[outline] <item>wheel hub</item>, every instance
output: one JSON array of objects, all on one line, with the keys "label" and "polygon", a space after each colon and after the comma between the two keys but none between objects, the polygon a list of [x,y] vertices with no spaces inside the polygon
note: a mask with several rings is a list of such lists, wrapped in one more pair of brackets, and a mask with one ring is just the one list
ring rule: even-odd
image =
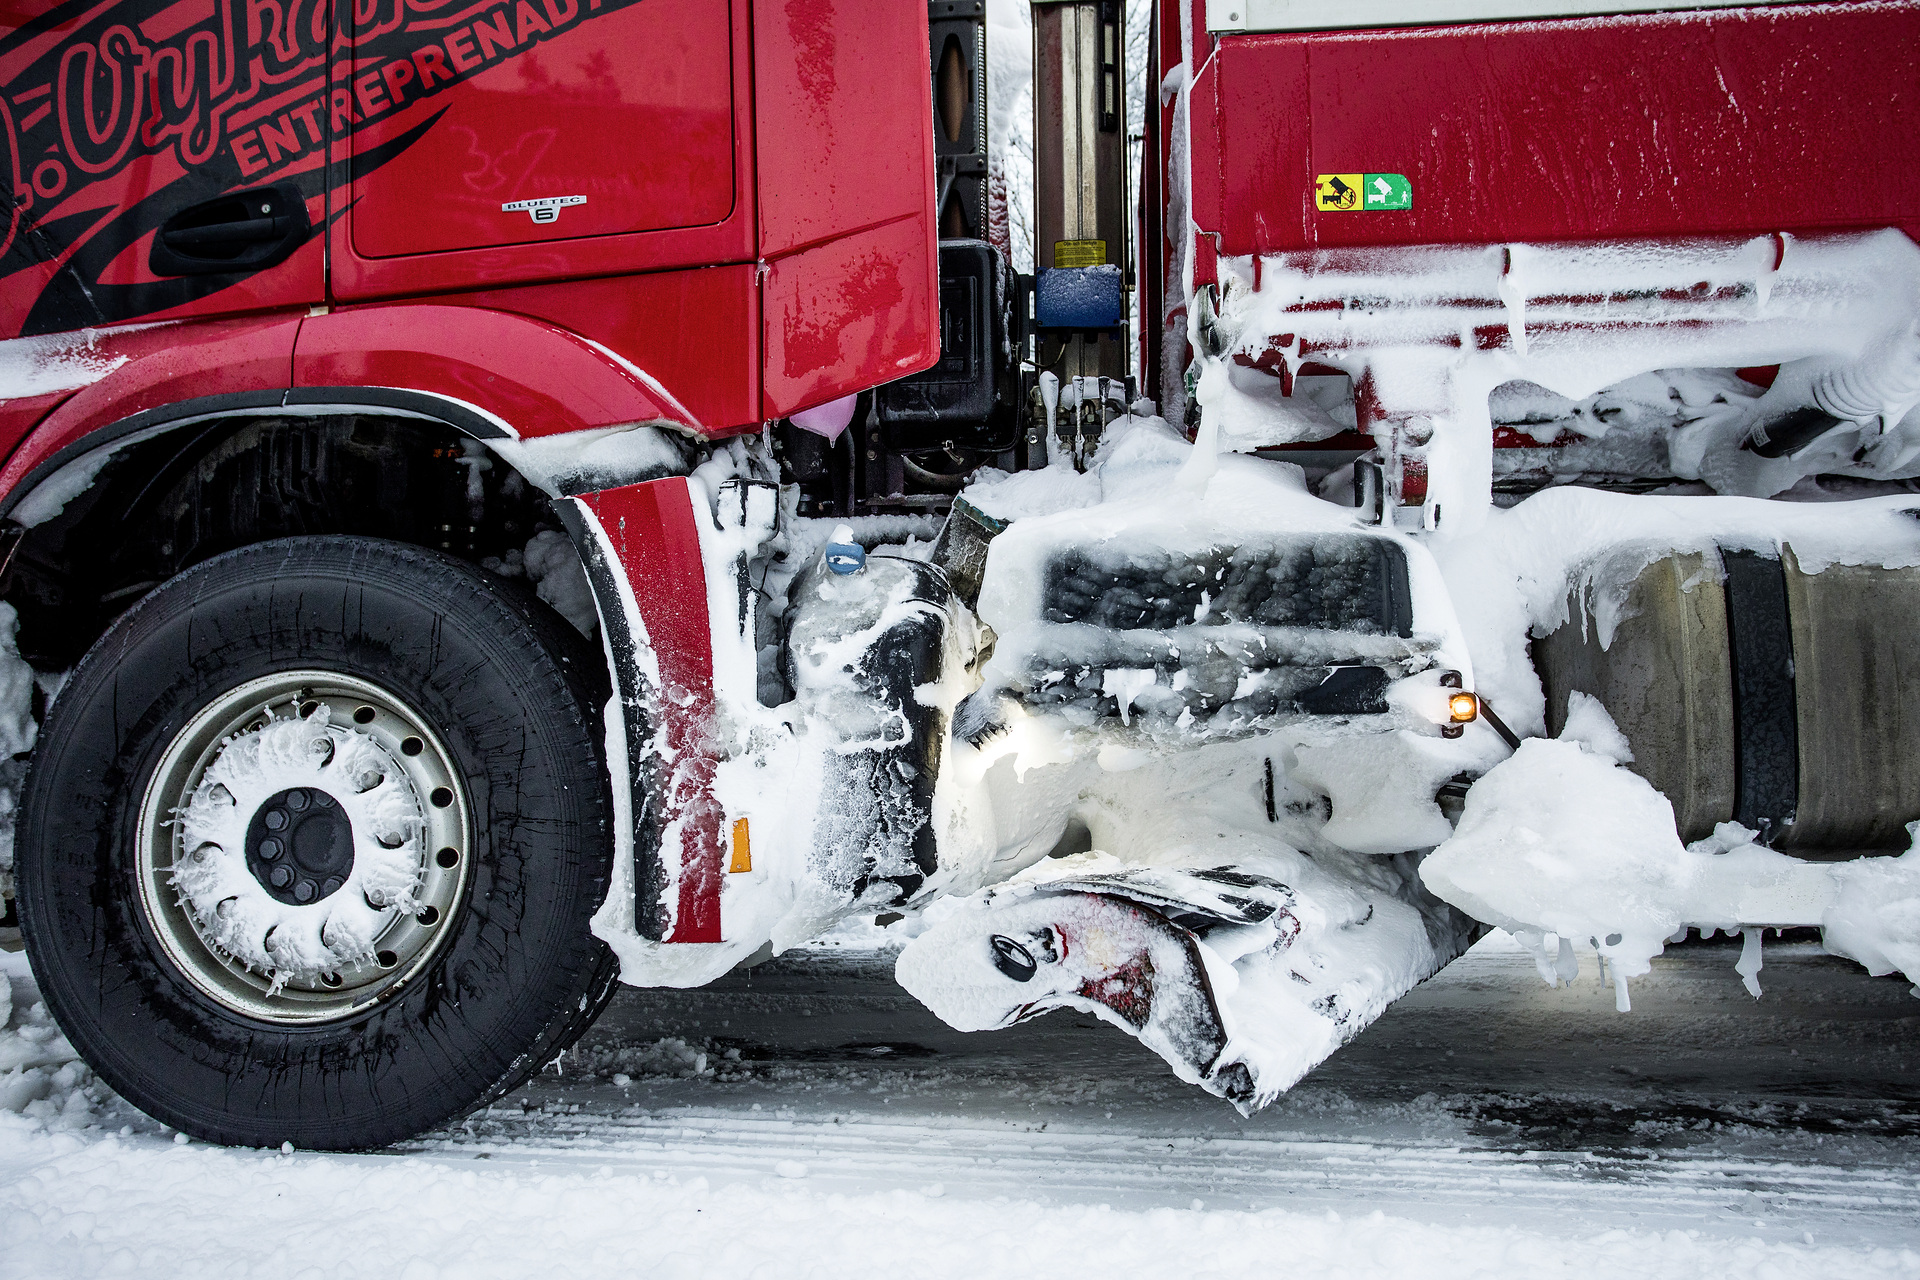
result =
[{"label": "wheel hub", "polygon": [[324,672],[297,671],[255,680],[212,702],[176,735],[148,785],[142,808],[142,899],[161,942],[189,981],[237,1011],[275,1022],[308,1023],[341,1017],[393,993],[422,971],[449,933],[468,878],[470,844],[467,795],[461,773],[424,718],[396,697],[362,680]]},{"label": "wheel hub", "polygon": [[355,868],[353,826],[336,800],[324,788],[288,788],[272,796],[256,811],[246,831],[246,867],[271,897],[287,905],[305,905],[330,896],[339,890]]}]

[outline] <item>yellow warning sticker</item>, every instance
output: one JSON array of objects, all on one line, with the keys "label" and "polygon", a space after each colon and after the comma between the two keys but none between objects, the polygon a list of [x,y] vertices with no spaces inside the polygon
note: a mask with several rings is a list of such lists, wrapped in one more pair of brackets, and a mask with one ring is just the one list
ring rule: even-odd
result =
[{"label": "yellow warning sticker", "polygon": [[1103,239],[1057,241],[1055,245],[1053,266],[1057,268],[1084,268],[1108,264],[1107,242]]},{"label": "yellow warning sticker", "polygon": [[1361,173],[1344,174],[1321,174],[1316,177],[1316,207],[1323,211],[1346,211],[1360,208],[1364,177]]},{"label": "yellow warning sticker", "polygon": [[1404,175],[1374,173],[1317,174],[1315,184],[1315,205],[1319,211],[1406,211],[1412,208],[1411,183]]}]

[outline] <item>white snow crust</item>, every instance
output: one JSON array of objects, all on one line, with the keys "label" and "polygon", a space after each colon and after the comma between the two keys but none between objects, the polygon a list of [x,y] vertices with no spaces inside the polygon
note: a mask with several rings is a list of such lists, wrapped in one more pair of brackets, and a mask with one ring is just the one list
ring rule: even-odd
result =
[{"label": "white snow crust", "polygon": [[24,778],[24,757],[36,743],[38,727],[32,716],[32,699],[36,674],[19,654],[17,646],[18,616],[13,606],[0,601],[0,892],[12,893],[14,829],[20,786]]},{"label": "white snow crust", "polygon": [[[324,703],[308,717],[281,719],[227,741],[179,817],[182,855],[170,881],[206,938],[246,967],[272,976],[276,988],[293,977],[310,977],[373,956],[373,942],[396,915],[418,911],[414,895],[424,868],[422,805],[403,769],[368,735],[332,722]],[[308,905],[289,905],[271,897],[247,867],[245,847],[248,822],[268,799],[286,789],[320,788],[343,808],[352,823],[354,858],[351,874],[335,894]]]},{"label": "white snow crust", "polygon": [[706,1280],[715,1276],[824,1277],[902,1273],[933,1280],[1040,1271],[1070,1276],[1264,1276],[1283,1258],[1288,1274],[1374,1280],[1542,1280],[1599,1275],[1629,1280],[1676,1280],[1708,1275],[1734,1280],[1791,1275],[1880,1280],[1915,1275],[1920,1257],[1910,1248],[1770,1241],[1753,1232],[1725,1234],[1570,1224],[1560,1229],[1502,1221],[1424,1222],[1356,1205],[1345,1212],[1215,1207],[1118,1208],[1063,1188],[1061,1202],[1046,1203],[1047,1182],[1019,1198],[957,1196],[908,1172],[893,1189],[836,1190],[802,1159],[776,1161],[759,1174],[637,1168],[601,1157],[471,1159],[440,1151],[394,1159],[224,1150],[151,1138],[31,1133],[13,1117],[0,1117],[0,1208],[6,1211],[9,1269],[46,1280],[87,1280],[100,1275],[358,1275],[375,1269],[398,1276],[507,1280],[556,1273]]},{"label": "white snow crust", "polygon": [[[1915,332],[1915,299],[1920,296],[1920,247],[1896,231],[1802,239],[1779,235],[1734,242],[1531,244],[1280,254],[1254,262],[1246,258],[1222,260],[1221,327],[1228,356],[1276,353],[1296,368],[1308,360],[1369,378],[1388,419],[1379,429],[1428,469],[1428,502],[1464,533],[1480,525],[1490,508],[1492,393],[1521,380],[1574,401],[1658,369],[1725,370],[1781,363],[1781,376],[1764,396],[1729,398],[1720,409],[1678,422],[1669,448],[1678,475],[1706,480],[1721,492],[1768,496],[1817,471],[1904,477],[1920,457],[1920,339]],[[1326,424],[1291,418],[1223,372],[1207,385],[1224,358],[1202,360],[1203,437],[1227,449],[1326,437]],[[1857,423],[1793,457],[1769,460],[1737,447],[1756,415],[1811,398]],[[1503,332],[1507,342],[1485,350],[1476,333]]]},{"label": "white snow crust", "polygon": [[590,492],[686,472],[689,452],[683,425],[669,421],[593,429],[526,439],[490,439],[483,443],[523,476],[551,496]]},{"label": "white snow crust", "polygon": [[[100,349],[101,330],[83,329],[74,332],[0,340],[0,399],[24,398],[80,389],[100,380],[127,362],[130,357]],[[128,329],[116,329],[114,333],[125,333]]]},{"label": "white snow crust", "polygon": [[1841,503],[1800,503],[1731,497],[1629,495],[1574,488],[1550,488],[1507,510],[1489,510],[1482,525],[1470,534],[1432,539],[1430,546],[1454,601],[1473,658],[1476,686],[1519,734],[1545,732],[1544,695],[1527,653],[1527,638],[1544,636],[1569,620],[1569,595],[1583,599],[1605,645],[1610,640],[1630,586],[1647,564],[1673,554],[1703,552],[1717,581],[1720,548],[1775,555],[1788,544],[1802,569],[1813,574],[1833,565],[1920,566],[1920,520],[1906,513],[1920,504],[1912,495],[1869,498]]}]

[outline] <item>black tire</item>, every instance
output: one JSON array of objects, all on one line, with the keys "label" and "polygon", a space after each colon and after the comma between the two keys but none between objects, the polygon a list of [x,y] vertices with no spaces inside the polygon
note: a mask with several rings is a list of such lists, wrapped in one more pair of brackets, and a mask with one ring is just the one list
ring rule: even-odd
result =
[{"label": "black tire", "polygon": [[[346,1150],[378,1147],[440,1125],[520,1085],[583,1032],[611,994],[616,960],[588,923],[606,893],[614,849],[600,712],[605,664],[552,610],[461,561],[403,544],[334,536],[272,541],[216,557],[168,581],[121,618],[78,666],[50,711],[25,789],[17,838],[19,913],[33,969],[53,1014],[83,1056],[112,1088],[155,1118],[203,1139],[229,1144]],[[470,846],[463,887],[413,976],[366,1009],[305,1026],[243,1015],[186,977],[136,886],[137,848],[156,843],[140,814],[148,783],[191,719],[250,681],[319,668],[399,694],[441,740],[440,755],[466,786]]]}]

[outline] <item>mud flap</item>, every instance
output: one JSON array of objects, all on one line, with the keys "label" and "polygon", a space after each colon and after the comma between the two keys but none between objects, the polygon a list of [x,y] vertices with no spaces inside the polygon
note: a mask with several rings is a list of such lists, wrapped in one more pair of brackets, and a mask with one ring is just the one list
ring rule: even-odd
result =
[{"label": "mud flap", "polygon": [[[1133,1035],[1167,1062],[1179,1077],[1231,1102],[1246,1115],[1264,1105],[1371,1021],[1389,1002],[1463,951],[1472,932],[1385,861],[1342,875],[1292,852],[1251,866],[1141,867],[991,889],[914,940],[902,952],[895,969],[900,984],[952,1027],[966,1031],[999,1029],[1062,1007],[1089,1013]],[[1300,873],[1289,883],[1273,873],[1290,861]]]}]

